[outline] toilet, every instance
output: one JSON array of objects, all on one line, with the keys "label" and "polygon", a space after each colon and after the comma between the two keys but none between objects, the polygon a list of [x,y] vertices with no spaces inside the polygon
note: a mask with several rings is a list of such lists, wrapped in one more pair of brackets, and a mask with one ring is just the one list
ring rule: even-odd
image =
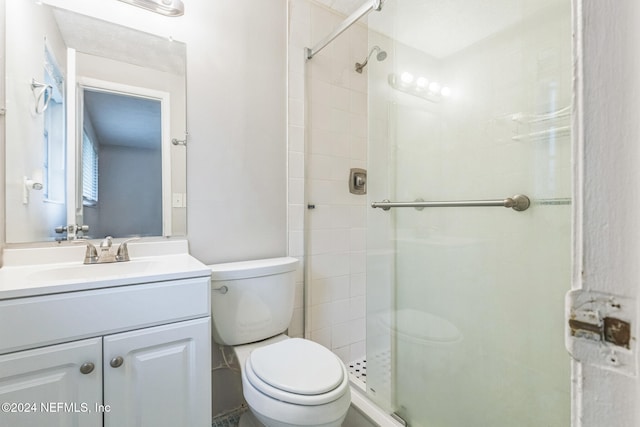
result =
[{"label": "toilet", "polygon": [[346,367],[336,355],[321,345],[309,340],[298,338],[290,338],[284,334],[292,318],[295,293],[295,273],[298,262],[296,258],[285,257],[211,265],[211,285],[212,333],[214,342],[233,347],[241,369],[243,394],[250,410],[241,418],[239,426],[294,427],[308,426],[329,427],[339,427],[346,416],[351,401],[349,383]]}]

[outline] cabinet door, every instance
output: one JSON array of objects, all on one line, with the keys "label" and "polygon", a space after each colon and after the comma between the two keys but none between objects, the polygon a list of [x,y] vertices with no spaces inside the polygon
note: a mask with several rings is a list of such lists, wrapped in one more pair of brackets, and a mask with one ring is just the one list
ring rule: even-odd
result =
[{"label": "cabinet door", "polygon": [[0,401],[3,405],[0,411],[0,426],[23,427],[100,427],[102,423],[102,414],[100,410],[102,402],[102,338],[90,339],[13,353],[0,356]]},{"label": "cabinet door", "polygon": [[210,369],[210,317],[112,335],[104,337],[104,399],[111,411],[104,417],[105,427],[205,427],[211,424]]}]

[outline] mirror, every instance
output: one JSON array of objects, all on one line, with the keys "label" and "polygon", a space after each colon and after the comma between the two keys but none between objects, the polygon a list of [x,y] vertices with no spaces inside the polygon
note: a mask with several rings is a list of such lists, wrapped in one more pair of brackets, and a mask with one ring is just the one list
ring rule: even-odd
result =
[{"label": "mirror", "polygon": [[186,46],[182,43],[54,7],[30,2],[6,2],[6,32],[6,234],[7,244],[85,238],[186,235]]}]

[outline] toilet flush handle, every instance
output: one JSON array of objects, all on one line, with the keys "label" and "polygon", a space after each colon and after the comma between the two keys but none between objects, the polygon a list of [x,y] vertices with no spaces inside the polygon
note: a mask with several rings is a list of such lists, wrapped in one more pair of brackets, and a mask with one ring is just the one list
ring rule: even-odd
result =
[{"label": "toilet flush handle", "polygon": [[222,286],[218,288],[213,288],[212,291],[216,291],[221,293],[222,294],[226,294],[228,291],[228,287],[225,285]]}]

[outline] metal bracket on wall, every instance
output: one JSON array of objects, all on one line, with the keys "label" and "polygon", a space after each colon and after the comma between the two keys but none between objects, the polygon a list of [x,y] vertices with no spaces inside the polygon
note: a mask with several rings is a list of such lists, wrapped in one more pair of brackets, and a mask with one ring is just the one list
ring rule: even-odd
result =
[{"label": "metal bracket on wall", "polygon": [[637,350],[635,325],[636,325],[635,301],[627,298],[578,289],[568,292],[566,297],[567,321],[565,332],[565,345],[573,359],[579,362],[628,375],[637,375],[637,362],[635,356]]},{"label": "metal bracket on wall", "polygon": [[176,138],[172,138],[171,143],[175,146],[187,146],[187,142],[189,134],[188,131],[185,131],[185,135],[184,139],[181,140]]}]

